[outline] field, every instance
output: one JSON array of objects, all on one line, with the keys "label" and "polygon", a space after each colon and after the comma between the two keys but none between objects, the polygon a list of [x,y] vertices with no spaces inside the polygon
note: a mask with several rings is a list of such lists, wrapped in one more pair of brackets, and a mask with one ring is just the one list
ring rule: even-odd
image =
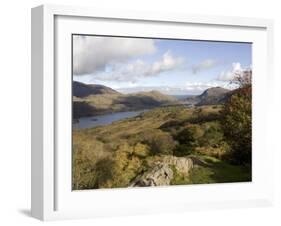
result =
[{"label": "field", "polygon": [[159,107],[148,111],[136,117],[115,122],[109,125],[88,129],[73,130],[73,172],[72,185],[74,190],[85,189],[110,188],[137,186],[148,186],[169,185],[238,182],[251,181],[251,164],[233,164],[230,157],[231,149],[224,136],[221,120],[221,105],[214,105],[189,108],[182,106]]}]

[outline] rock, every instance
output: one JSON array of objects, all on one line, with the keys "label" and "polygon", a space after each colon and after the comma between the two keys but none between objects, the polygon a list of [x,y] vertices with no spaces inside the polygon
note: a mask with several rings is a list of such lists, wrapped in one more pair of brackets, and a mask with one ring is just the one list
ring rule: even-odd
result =
[{"label": "rock", "polygon": [[207,167],[211,166],[207,163],[195,157],[191,156],[190,157],[191,161],[192,159],[193,165],[194,166],[199,166]]},{"label": "rock", "polygon": [[189,170],[192,168],[193,168],[193,160],[190,158],[184,157],[166,156],[165,155],[164,160],[163,158],[164,163],[174,166],[177,171],[182,174],[188,175]]},{"label": "rock", "polygon": [[133,187],[156,186],[162,186],[169,185],[171,180],[173,177],[173,171],[168,164],[162,163],[161,163],[157,165],[150,170],[145,173],[135,180],[131,185]]},{"label": "rock", "polygon": [[130,186],[133,187],[155,186],[165,186],[170,185],[170,183],[174,176],[173,167],[177,170],[177,173],[182,174],[187,177],[189,172],[193,167],[193,162],[191,158],[187,157],[186,157],[164,156],[162,159],[155,163],[153,167],[139,176],[132,182]]}]

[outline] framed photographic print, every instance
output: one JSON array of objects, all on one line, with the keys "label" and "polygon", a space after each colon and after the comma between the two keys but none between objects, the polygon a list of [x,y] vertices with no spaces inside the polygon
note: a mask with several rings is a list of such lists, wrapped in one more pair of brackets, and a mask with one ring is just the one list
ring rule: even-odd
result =
[{"label": "framed photographic print", "polygon": [[272,21],[261,19],[144,13],[109,11],[72,7],[45,5],[32,9],[32,216],[45,220],[167,212],[214,208],[262,206],[271,204],[273,187],[270,175],[272,170],[272,152],[268,147],[266,125],[268,103],[266,99],[272,83]]}]

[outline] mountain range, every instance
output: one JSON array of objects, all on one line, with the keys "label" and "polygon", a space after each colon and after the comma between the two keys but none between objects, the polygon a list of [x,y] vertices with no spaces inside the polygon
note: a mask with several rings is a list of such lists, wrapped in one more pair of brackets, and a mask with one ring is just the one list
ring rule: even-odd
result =
[{"label": "mountain range", "polygon": [[115,112],[130,111],[143,110],[161,106],[166,105],[178,104],[179,102],[176,98],[168,95],[165,95],[157,91],[142,92],[127,94],[123,94],[116,91],[108,87],[101,85],[90,85],[79,82],[73,82],[73,114],[74,118],[97,115],[106,114]]},{"label": "mountain range", "polygon": [[74,81],[73,84],[73,114],[74,118],[78,118],[82,117],[113,113],[113,112],[132,111],[150,109],[155,107],[173,105],[187,104],[199,106],[206,105],[210,105],[223,104],[231,94],[230,90],[219,87],[213,87],[205,90],[202,94],[185,98],[180,100],[172,96],[166,95],[156,91],[142,92],[126,94],[123,94],[111,88],[102,85],[92,84],[86,84]]}]

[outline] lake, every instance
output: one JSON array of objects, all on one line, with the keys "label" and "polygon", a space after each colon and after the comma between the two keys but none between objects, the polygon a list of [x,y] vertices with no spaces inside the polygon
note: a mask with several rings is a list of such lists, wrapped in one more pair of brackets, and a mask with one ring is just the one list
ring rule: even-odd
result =
[{"label": "lake", "polygon": [[116,121],[133,117],[137,116],[146,111],[147,110],[143,110],[139,111],[134,111],[120,112],[109,114],[96,116],[86,117],[79,118],[79,122],[75,123],[73,123],[73,128],[77,129],[90,128],[96,127],[99,126],[111,124],[111,123]]}]

